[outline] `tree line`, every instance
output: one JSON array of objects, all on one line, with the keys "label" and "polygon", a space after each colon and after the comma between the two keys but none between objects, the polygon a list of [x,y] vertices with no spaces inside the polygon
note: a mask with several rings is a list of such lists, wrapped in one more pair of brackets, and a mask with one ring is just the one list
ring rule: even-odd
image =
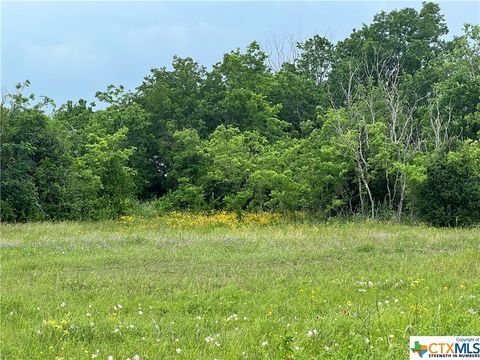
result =
[{"label": "tree line", "polygon": [[273,60],[285,54],[269,54],[255,41],[244,50],[231,51],[209,70],[190,58],[173,57],[172,67],[152,69],[135,90],[127,91],[123,86],[111,86],[95,96],[109,105],[100,111],[85,100],[69,101],[50,112],[44,109],[53,102],[45,96],[38,100],[28,93],[28,81],[18,85],[16,91],[2,96],[1,110],[1,221],[78,220],[113,218],[130,212],[139,203],[147,202],[162,211],[176,210],[199,211],[229,210],[234,211],[310,212],[321,217],[356,216],[395,220],[414,219],[440,226],[473,225],[480,221],[480,26],[466,24],[461,35],[446,41],[448,28],[437,4],[425,2],[419,11],[409,8],[376,14],[372,22],[335,44],[319,35],[294,44],[292,54],[273,66]]}]

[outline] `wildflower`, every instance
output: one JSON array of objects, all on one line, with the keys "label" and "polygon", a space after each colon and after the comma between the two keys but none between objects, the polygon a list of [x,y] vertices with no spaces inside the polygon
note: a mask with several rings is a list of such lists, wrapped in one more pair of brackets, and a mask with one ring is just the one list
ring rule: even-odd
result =
[{"label": "wildflower", "polygon": [[139,315],[143,315],[143,311],[139,310],[138,313]]},{"label": "wildflower", "polygon": [[177,348],[176,351],[176,353],[180,354],[183,350],[181,348]]},{"label": "wildflower", "polygon": [[113,356],[111,355],[109,355],[107,359],[108,360],[114,360]]},{"label": "wildflower", "polygon": [[311,329],[313,330],[308,330],[307,333],[308,336],[310,337],[318,335],[318,333],[319,333],[317,329]]},{"label": "wildflower", "polygon": [[114,331],[114,333],[116,333],[120,332],[120,329],[119,328],[115,328]]},{"label": "wildflower", "polygon": [[65,307],[66,303],[65,305],[65,302],[62,302],[60,305],[60,307],[63,307],[61,308]]},{"label": "wildflower", "polygon": [[230,315],[227,319],[227,321],[234,321],[238,320],[238,318],[237,314],[234,314]]},{"label": "wildflower", "polygon": [[222,345],[218,342],[215,342],[215,344],[218,348],[219,347]]},{"label": "wildflower", "polygon": [[121,304],[117,304],[117,306],[120,310],[123,306]]},{"label": "wildflower", "polygon": [[476,315],[477,313],[477,311],[472,308],[470,308],[466,311],[469,313],[473,315]]},{"label": "wildflower", "polygon": [[302,349],[300,346],[296,345],[295,344],[294,349],[297,351],[303,350]]},{"label": "wildflower", "polygon": [[400,302],[399,301],[399,299],[395,298],[394,301],[396,303]]},{"label": "wildflower", "polygon": [[264,347],[268,345],[268,341],[262,341],[261,344],[262,347]]},{"label": "wildflower", "polygon": [[368,290],[362,288],[358,290],[358,291],[363,293],[367,291]]},{"label": "wildflower", "polygon": [[389,300],[385,300],[385,302],[384,300],[385,304],[389,304]]},{"label": "wildflower", "polygon": [[91,317],[91,314],[90,313],[86,313],[87,318],[88,317]]},{"label": "wildflower", "polygon": [[389,336],[390,339],[393,339],[394,337],[393,333],[392,335],[391,333]]},{"label": "wildflower", "polygon": [[137,354],[135,354],[133,358],[133,360],[140,360],[140,356]]},{"label": "wildflower", "polygon": [[208,343],[214,340],[214,338],[210,336],[207,336],[205,339],[206,342]]},{"label": "wildflower", "polygon": [[91,322],[90,325],[92,327],[94,327],[95,323],[94,325],[94,322]]},{"label": "wildflower", "polygon": [[327,346],[324,347],[325,351],[329,351],[331,349]]}]

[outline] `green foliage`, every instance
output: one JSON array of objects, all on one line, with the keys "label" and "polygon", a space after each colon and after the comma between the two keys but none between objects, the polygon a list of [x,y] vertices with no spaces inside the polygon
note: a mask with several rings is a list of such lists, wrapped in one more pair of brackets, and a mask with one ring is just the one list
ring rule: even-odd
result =
[{"label": "green foliage", "polygon": [[420,217],[434,225],[443,226],[474,225],[480,217],[480,146],[479,141],[465,143],[458,151],[443,152],[434,155],[427,166],[427,177],[420,190]]},{"label": "green foliage", "polygon": [[34,95],[25,94],[29,81],[18,85],[15,92],[4,97],[1,106],[1,217],[3,221],[113,218],[139,208],[138,202],[148,202],[149,213],[176,210],[201,211],[234,210],[240,218],[243,211],[308,212],[323,218],[334,216],[358,216],[400,221],[404,218],[424,220],[436,225],[474,225],[479,223],[478,204],[478,144],[480,132],[480,27],[466,24],[463,34],[450,40],[443,38],[448,31],[438,5],[425,2],[420,10],[408,8],[378,13],[371,22],[335,45],[318,34],[291,46],[296,52],[275,71],[269,66],[271,58],[256,41],[228,53],[209,70],[190,58],[174,57],[171,68],[155,68],[133,92],[112,84],[95,96],[108,106],[101,110],[83,100],[69,101],[47,113],[54,103],[45,96],[36,104]]}]

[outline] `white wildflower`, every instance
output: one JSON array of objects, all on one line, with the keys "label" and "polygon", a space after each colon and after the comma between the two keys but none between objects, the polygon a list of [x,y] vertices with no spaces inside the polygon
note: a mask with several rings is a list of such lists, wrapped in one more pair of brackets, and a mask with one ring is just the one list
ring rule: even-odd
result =
[{"label": "white wildflower", "polygon": [[234,321],[238,320],[238,318],[237,314],[234,314],[230,315],[227,319],[227,321]]},{"label": "white wildflower", "polygon": [[181,348],[177,348],[176,351],[177,353],[181,353],[183,350]]}]

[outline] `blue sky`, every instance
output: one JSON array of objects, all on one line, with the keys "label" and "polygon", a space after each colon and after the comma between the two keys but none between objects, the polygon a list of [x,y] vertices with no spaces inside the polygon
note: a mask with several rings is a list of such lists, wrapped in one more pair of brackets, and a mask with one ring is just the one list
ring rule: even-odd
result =
[{"label": "blue sky", "polygon": [[[94,1],[74,2],[17,2],[1,1],[1,84],[3,90],[11,91],[16,83],[28,79],[32,82],[32,90],[38,95],[47,95],[60,104],[69,99],[76,100],[82,98],[93,100],[96,91],[105,89],[108,84],[122,84],[131,90],[139,85],[151,68],[165,66],[169,67],[173,55],[190,56],[208,67],[221,60],[223,54],[238,47],[243,48],[251,41],[256,40],[265,45],[285,36],[305,39],[317,33],[328,36],[332,41],[337,41],[349,35],[352,29],[361,27],[362,23],[369,23],[374,15],[381,10],[387,11],[404,7],[421,8],[421,2],[379,2],[178,2],[98,2]],[[480,15],[480,2],[439,2],[452,35],[460,34],[464,22],[479,23]]]}]

